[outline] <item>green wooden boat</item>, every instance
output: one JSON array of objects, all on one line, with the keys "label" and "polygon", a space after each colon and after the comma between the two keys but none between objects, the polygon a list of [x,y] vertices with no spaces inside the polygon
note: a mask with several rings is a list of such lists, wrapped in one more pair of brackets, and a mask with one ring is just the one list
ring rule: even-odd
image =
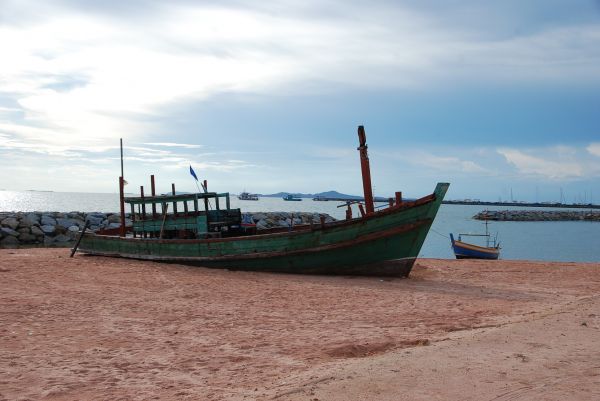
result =
[{"label": "green wooden boat", "polygon": [[[362,217],[322,224],[319,220],[316,224],[266,230],[255,233],[241,225],[241,214],[239,209],[230,209],[195,212],[188,210],[187,216],[177,213],[167,214],[165,219],[136,220],[133,224],[133,235],[121,237],[114,232],[86,233],[82,238],[79,250],[87,254],[113,256],[229,269],[295,273],[351,275],[407,276],[419,252],[448,187],[446,183],[439,183],[433,194],[411,202],[404,202]],[[222,198],[228,199],[228,194],[201,193],[197,194],[141,198],[130,198],[125,200],[134,207],[145,202],[157,200],[160,204],[190,202]],[[206,238],[180,239],[177,234],[184,232],[186,236],[193,231]],[[162,226],[163,237],[159,238]]]},{"label": "green wooden boat", "polygon": [[[243,224],[240,209],[230,207],[230,194],[210,192],[176,195],[173,186],[173,195],[143,196],[130,198],[123,198],[123,180],[121,176],[121,228],[93,233],[83,233],[78,249],[85,254],[123,257],[144,260],[186,264],[213,268],[307,274],[395,276],[408,276],[450,184],[439,183],[432,194],[414,201],[390,200],[387,209],[374,210],[369,178],[364,175],[369,172],[365,140],[362,136],[360,146],[366,210],[360,204],[361,216],[353,218],[349,212],[346,219],[327,223],[322,220],[306,225],[269,229],[257,231],[254,225]],[[127,234],[124,229],[124,203],[130,206],[133,225]]]}]

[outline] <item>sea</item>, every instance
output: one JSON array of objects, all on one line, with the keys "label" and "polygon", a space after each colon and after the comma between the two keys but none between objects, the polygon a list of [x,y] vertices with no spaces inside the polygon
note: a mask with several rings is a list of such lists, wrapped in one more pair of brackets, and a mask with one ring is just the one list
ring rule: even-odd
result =
[{"label": "sea", "polygon": [[[492,235],[497,237],[501,247],[501,259],[517,259],[572,262],[600,262],[600,222],[580,221],[562,222],[490,222],[489,230]],[[0,190],[0,211],[44,211],[119,212],[119,196],[115,193],[80,193]],[[427,237],[419,256],[430,258],[454,258],[450,245],[449,233],[485,233],[484,222],[473,219],[474,215],[483,210],[483,206],[465,205],[442,205]],[[294,211],[326,213],[341,220],[345,217],[345,207],[339,207],[342,202],[330,201],[315,201],[305,198],[299,202],[289,202],[280,198],[262,197],[257,201],[239,201],[236,196],[231,196],[231,207],[238,207],[244,212]],[[506,210],[506,207],[485,206],[486,210]],[[535,208],[511,207],[510,210],[521,209],[531,210]],[[477,242],[477,237],[473,237],[471,242],[481,245],[486,243]]]}]

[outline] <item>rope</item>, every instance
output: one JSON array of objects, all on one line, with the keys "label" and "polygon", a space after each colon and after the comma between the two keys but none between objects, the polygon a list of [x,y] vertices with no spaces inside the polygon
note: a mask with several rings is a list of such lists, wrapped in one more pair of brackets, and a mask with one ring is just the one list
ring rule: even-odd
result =
[{"label": "rope", "polygon": [[440,233],[432,228],[430,228],[430,232],[431,231],[447,239],[449,239],[449,236],[447,236],[443,234]]}]

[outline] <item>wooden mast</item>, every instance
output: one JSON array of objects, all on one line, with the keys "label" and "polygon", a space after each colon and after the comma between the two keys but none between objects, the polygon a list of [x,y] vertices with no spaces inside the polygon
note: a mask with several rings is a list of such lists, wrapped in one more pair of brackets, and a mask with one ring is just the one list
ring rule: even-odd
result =
[{"label": "wooden mast", "polygon": [[364,196],[366,211],[366,215],[374,213],[374,202],[373,198],[371,180],[369,159],[367,151],[368,147],[366,143],[366,136],[364,126],[358,126],[359,147],[356,149],[359,150],[360,156],[362,176],[363,184]]}]

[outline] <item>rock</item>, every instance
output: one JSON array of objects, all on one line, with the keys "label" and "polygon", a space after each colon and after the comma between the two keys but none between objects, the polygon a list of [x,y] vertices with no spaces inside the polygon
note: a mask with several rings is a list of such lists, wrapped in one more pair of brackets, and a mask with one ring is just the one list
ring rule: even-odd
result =
[{"label": "rock", "polygon": [[12,236],[8,235],[10,236],[7,236],[1,240],[0,241],[0,245],[4,247],[14,247],[19,245],[20,243],[18,239],[16,237]]},{"label": "rock", "polygon": [[9,217],[4,219],[0,222],[0,223],[2,226],[12,228],[10,229],[16,230],[19,225],[19,221],[15,218],[13,217]]},{"label": "rock", "polygon": [[42,226],[46,225],[51,226],[55,226],[57,223],[55,219],[53,217],[46,214],[43,214],[41,218],[41,224]]},{"label": "rock", "polygon": [[44,233],[40,228],[36,226],[32,226],[31,228],[31,232],[33,235],[40,236],[44,235]]},{"label": "rock", "polygon": [[28,214],[20,220],[20,226],[25,227],[31,227],[31,226],[39,224],[40,219],[38,215],[34,213],[30,213]]},{"label": "rock", "polygon": [[254,222],[258,222],[258,221],[266,219],[267,216],[263,213],[255,213],[252,216],[252,220],[253,218]]},{"label": "rock", "polygon": [[22,233],[19,237],[19,241],[22,243],[32,243],[37,241],[37,239],[36,235],[31,234],[27,233]]},{"label": "rock", "polygon": [[55,233],[56,230],[55,225],[43,225],[40,227],[44,234],[51,234]]},{"label": "rock", "polygon": [[2,227],[0,230],[4,235],[5,236],[10,236],[17,237],[21,234],[20,233],[8,227]]},{"label": "rock", "polygon": [[54,237],[54,242],[56,243],[60,243],[69,242],[73,239],[70,236],[61,234]]},{"label": "rock", "polygon": [[119,223],[110,223],[108,226],[109,229],[114,228],[118,228],[122,225]]},{"label": "rock", "polygon": [[103,216],[101,217],[90,215],[89,214],[86,218],[86,220],[90,222],[90,225],[95,226],[99,226],[105,218]]},{"label": "rock", "polygon": [[58,218],[56,221],[58,222],[56,223],[62,227],[67,228],[69,227],[77,224],[75,220],[68,218]]},{"label": "rock", "polygon": [[77,225],[72,225],[74,226],[70,226],[68,229],[69,232],[75,232],[75,233],[79,232],[79,226]]},{"label": "rock", "polygon": [[119,227],[120,225],[120,214],[113,214],[107,217],[109,218],[107,219],[109,223],[119,223]]}]

